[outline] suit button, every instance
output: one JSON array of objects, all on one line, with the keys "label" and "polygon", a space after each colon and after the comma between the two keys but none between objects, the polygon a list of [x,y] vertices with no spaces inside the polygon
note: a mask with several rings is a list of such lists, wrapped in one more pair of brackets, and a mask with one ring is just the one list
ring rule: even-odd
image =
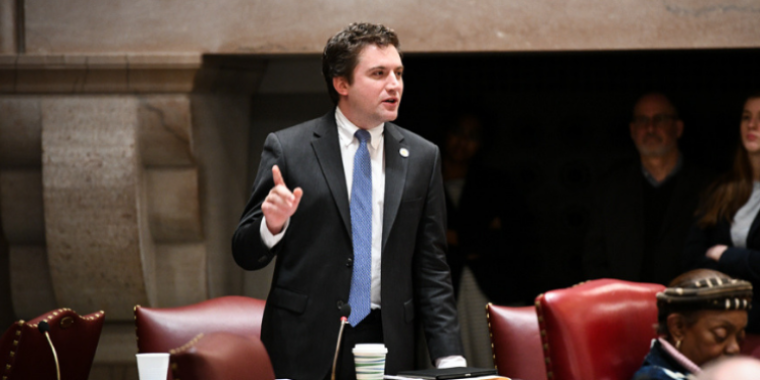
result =
[{"label": "suit button", "polygon": [[337,309],[341,310],[344,304],[345,303],[341,300],[340,300],[338,301],[337,302]]},{"label": "suit button", "polygon": [[352,267],[353,263],[353,259],[352,258],[348,258],[346,262],[346,266],[348,267]]}]

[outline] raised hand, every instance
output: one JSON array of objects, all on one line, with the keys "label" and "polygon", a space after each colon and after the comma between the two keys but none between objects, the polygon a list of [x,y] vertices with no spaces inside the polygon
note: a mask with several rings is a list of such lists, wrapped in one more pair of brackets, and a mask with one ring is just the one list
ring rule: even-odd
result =
[{"label": "raised hand", "polygon": [[300,188],[296,188],[291,192],[286,185],[281,174],[280,170],[276,164],[272,168],[273,179],[275,186],[271,189],[261,208],[266,220],[267,227],[272,234],[277,234],[281,232],[286,222],[296,211],[304,191]]}]

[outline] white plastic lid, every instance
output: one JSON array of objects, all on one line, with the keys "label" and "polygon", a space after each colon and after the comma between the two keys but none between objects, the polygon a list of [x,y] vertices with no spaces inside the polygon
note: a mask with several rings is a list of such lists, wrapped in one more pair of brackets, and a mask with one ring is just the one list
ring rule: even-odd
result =
[{"label": "white plastic lid", "polygon": [[355,354],[387,354],[387,348],[382,344],[356,344],[352,351]]}]

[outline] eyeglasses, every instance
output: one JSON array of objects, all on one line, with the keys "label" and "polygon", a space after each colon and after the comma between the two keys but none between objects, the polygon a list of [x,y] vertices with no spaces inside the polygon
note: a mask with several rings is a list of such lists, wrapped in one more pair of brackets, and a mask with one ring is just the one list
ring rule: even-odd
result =
[{"label": "eyeglasses", "polygon": [[677,119],[677,115],[665,114],[658,114],[651,117],[640,115],[633,118],[632,122],[635,127],[640,128],[646,127],[651,122],[654,127],[658,128],[666,126],[670,122]]}]

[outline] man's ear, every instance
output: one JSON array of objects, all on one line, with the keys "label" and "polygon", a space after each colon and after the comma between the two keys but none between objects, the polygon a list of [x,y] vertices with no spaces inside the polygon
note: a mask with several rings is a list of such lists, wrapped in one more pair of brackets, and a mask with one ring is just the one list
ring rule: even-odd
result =
[{"label": "man's ear", "polygon": [[672,313],[666,318],[667,327],[671,337],[676,341],[682,340],[684,338],[686,330],[686,323],[685,318],[682,314],[676,313]]},{"label": "man's ear", "polygon": [[348,94],[349,84],[347,79],[343,77],[333,77],[333,85],[338,94],[342,96],[347,96]]},{"label": "man's ear", "polygon": [[677,138],[680,138],[682,135],[684,126],[683,121],[679,119],[679,120],[676,121],[676,126]]}]

